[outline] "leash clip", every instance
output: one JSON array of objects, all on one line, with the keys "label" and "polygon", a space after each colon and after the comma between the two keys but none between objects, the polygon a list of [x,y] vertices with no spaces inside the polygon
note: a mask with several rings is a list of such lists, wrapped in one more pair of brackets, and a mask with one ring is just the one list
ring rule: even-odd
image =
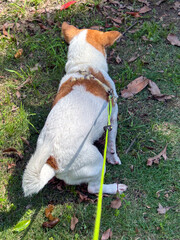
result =
[{"label": "leash clip", "polygon": [[110,131],[112,130],[112,126],[110,125],[106,125],[108,126],[104,126],[104,130],[106,133],[107,130]]}]

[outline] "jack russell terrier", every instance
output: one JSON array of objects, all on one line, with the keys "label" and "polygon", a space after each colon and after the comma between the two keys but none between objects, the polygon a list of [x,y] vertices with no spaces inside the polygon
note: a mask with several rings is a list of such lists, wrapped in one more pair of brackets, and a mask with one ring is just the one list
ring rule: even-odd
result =
[{"label": "jack russell terrier", "polygon": [[[112,45],[122,34],[117,31],[104,32],[88,29],[79,29],[65,22],[62,25],[62,33],[66,41],[69,45],[68,54],[68,59],[65,68],[66,74],[62,79],[59,86],[58,92],[53,103],[53,107],[48,116],[44,126],[38,138],[36,150],[30,159],[24,172],[22,186],[24,191],[24,195],[27,196],[37,193],[47,184],[49,180],[55,176],[60,179],[71,185],[77,185],[84,183],[88,183],[88,192],[94,194],[99,192],[100,183],[103,161],[103,157],[97,148],[93,143],[103,135],[105,125],[107,125],[108,115],[107,106],[108,108],[108,93],[107,89],[111,89],[115,98],[117,95],[114,83],[108,74],[108,69],[105,48]],[[117,119],[118,109],[117,104],[113,101],[111,120],[112,130],[109,134],[107,153],[107,160],[112,164],[122,164],[116,152]],[[114,183],[113,184],[103,184],[103,193],[112,194],[121,193],[127,189],[127,185]],[[107,104],[103,110],[102,107],[105,102]]]}]

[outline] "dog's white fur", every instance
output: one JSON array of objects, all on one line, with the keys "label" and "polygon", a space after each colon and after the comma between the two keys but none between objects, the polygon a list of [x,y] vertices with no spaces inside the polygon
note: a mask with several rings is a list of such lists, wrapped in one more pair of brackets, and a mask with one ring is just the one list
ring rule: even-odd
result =
[{"label": "dog's white fur", "polygon": [[[31,195],[40,191],[51,178],[55,176],[60,179],[64,180],[68,184],[74,185],[84,183],[88,183],[88,191],[91,193],[98,193],[100,184],[100,180],[103,161],[103,157],[93,143],[101,137],[103,133],[103,128],[107,123],[107,107],[101,114],[77,157],[74,162],[66,172],[64,170],[76,152],[92,126],[105,100],[102,98],[94,95],[86,90],[84,86],[75,85],[70,93],[57,102],[50,112],[43,128],[38,138],[36,150],[26,167],[23,177],[23,188],[25,196]],[[76,78],[80,78],[84,76],[79,71],[88,71],[90,67],[96,72],[101,72],[106,80],[110,83],[115,95],[117,96],[114,83],[108,74],[108,68],[105,55],[86,41],[87,30],[83,30],[74,36],[70,42],[68,53],[68,60],[66,64],[66,74],[61,81],[59,87],[71,77]],[[108,161],[113,164],[121,164],[120,160],[117,155],[115,143],[117,131],[117,117],[118,109],[117,104],[113,107],[111,121],[113,130],[109,134],[107,157]],[[118,192],[122,192],[126,190],[126,185],[114,183],[112,184],[103,184],[103,193],[114,194]],[[52,156],[56,159],[58,166],[58,170],[56,170],[46,163],[47,159]]]}]

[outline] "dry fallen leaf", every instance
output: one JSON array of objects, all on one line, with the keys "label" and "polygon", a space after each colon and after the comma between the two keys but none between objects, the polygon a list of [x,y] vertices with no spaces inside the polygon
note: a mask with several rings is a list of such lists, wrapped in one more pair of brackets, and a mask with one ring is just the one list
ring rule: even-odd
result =
[{"label": "dry fallen leaf", "polygon": [[160,214],[164,214],[172,207],[163,207],[159,202],[159,207],[157,209],[158,213]]},{"label": "dry fallen leaf", "polygon": [[149,92],[150,91],[152,95],[157,96],[161,94],[160,90],[156,84],[154,84],[156,83],[150,80],[149,81],[149,86],[152,88],[149,88]]},{"label": "dry fallen leaf", "polygon": [[37,24],[39,25],[41,29],[45,30],[49,30],[50,29],[41,23]]},{"label": "dry fallen leaf", "polygon": [[118,64],[122,62],[122,59],[118,56],[120,55],[117,55],[116,60],[116,61]]},{"label": "dry fallen leaf", "polygon": [[6,30],[6,28],[4,24],[3,26],[3,35],[8,36],[9,36],[9,34]]},{"label": "dry fallen leaf", "polygon": [[15,163],[11,163],[9,164],[8,165],[8,170],[17,165]]},{"label": "dry fallen leaf", "polygon": [[174,4],[173,8],[176,10],[178,10],[180,7],[180,2],[176,1]]},{"label": "dry fallen leaf", "polygon": [[23,49],[18,49],[18,50],[14,56],[16,58],[20,58],[21,57],[23,53]]},{"label": "dry fallen leaf", "polygon": [[122,19],[121,18],[117,18],[107,17],[109,18],[115,22],[119,24],[122,24]]},{"label": "dry fallen leaf", "polygon": [[53,214],[51,214],[54,208],[55,207],[51,204],[49,204],[47,208],[45,210],[45,215],[48,219],[49,221],[43,223],[42,226],[44,228],[52,228],[60,221],[59,218],[56,218],[51,215]]},{"label": "dry fallen leaf", "polygon": [[147,6],[145,6],[143,7],[139,10],[140,15],[141,14],[151,11],[152,9]]},{"label": "dry fallen leaf", "polygon": [[148,88],[148,89],[156,100],[161,101],[163,101],[171,99],[175,96],[173,95],[169,95],[161,94],[160,90],[156,84],[156,83],[150,80],[149,79],[149,84],[150,88]]},{"label": "dry fallen leaf", "polygon": [[146,87],[149,81],[148,79],[142,76],[134,80],[130,83],[127,86],[127,88],[121,91],[121,96],[124,98],[128,98],[132,97]]},{"label": "dry fallen leaf", "polygon": [[101,240],[107,240],[111,238],[112,238],[112,232],[110,228],[104,232],[101,238]]},{"label": "dry fallen leaf", "polygon": [[3,155],[9,155],[13,154],[18,155],[18,156],[21,160],[23,157],[21,153],[21,152],[16,149],[12,147],[8,148],[3,150]]},{"label": "dry fallen leaf", "polygon": [[134,55],[136,56],[132,56],[128,61],[128,63],[134,62],[139,56],[140,55]]},{"label": "dry fallen leaf", "polygon": [[119,198],[114,200],[111,202],[111,203],[110,207],[115,209],[119,209],[121,207],[122,203],[120,199]]},{"label": "dry fallen leaf", "polygon": [[18,99],[21,97],[21,93],[18,91],[16,91],[16,95]]},{"label": "dry fallen leaf", "polygon": [[43,223],[42,226],[44,228],[52,228],[56,225],[58,225],[56,224],[60,221],[59,218],[53,218],[53,220],[49,221]]},{"label": "dry fallen leaf", "polygon": [[140,12],[126,12],[126,14],[130,15],[136,18],[143,17],[138,13]]},{"label": "dry fallen leaf", "polygon": [[71,219],[71,224],[70,229],[73,231],[74,230],[76,225],[78,222],[78,217],[77,219],[74,215]]},{"label": "dry fallen leaf", "polygon": [[172,33],[168,34],[167,39],[171,44],[171,45],[180,46],[180,41],[176,35],[174,34],[170,34]]},{"label": "dry fallen leaf", "polygon": [[22,137],[21,136],[22,141],[27,145],[30,146],[30,144],[28,140],[26,138]]},{"label": "dry fallen leaf", "polygon": [[164,149],[157,155],[153,157],[149,158],[148,158],[147,162],[147,166],[152,166],[153,163],[159,164],[159,159],[160,161],[161,156],[165,159],[163,160],[167,160],[166,149],[167,151],[167,144]]},{"label": "dry fallen leaf", "polygon": [[166,0],[160,0],[155,4],[158,6],[163,2]]},{"label": "dry fallen leaf", "polygon": [[53,218],[51,214],[54,208],[55,207],[51,204],[49,204],[47,208],[45,210],[45,215],[49,220],[53,220],[51,219]]}]

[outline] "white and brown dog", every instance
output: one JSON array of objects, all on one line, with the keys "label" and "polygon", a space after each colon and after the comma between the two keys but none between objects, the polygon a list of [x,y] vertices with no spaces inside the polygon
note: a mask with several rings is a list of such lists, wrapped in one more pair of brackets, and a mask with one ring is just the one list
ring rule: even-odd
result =
[{"label": "white and brown dog", "polygon": [[[65,181],[67,184],[76,185],[83,183],[87,183],[89,193],[99,193],[101,173],[103,161],[103,156],[93,144],[97,140],[102,136],[104,127],[107,123],[108,116],[107,111],[107,103],[105,108],[97,118],[98,114],[102,108],[103,104],[108,102],[108,96],[107,89],[112,89],[115,96],[117,95],[114,83],[108,74],[108,68],[106,60],[106,56],[105,47],[110,46],[122,35],[118,31],[101,32],[96,30],[84,29],[79,30],[75,27],[64,22],[62,25],[62,33],[67,43],[69,43],[68,58],[65,69],[67,74],[61,79],[58,92],[54,101],[53,107],[48,116],[44,126],[38,138],[36,151],[32,156],[26,167],[23,177],[23,188],[25,196],[39,192],[51,178],[55,176],[60,179]],[[118,109],[117,105],[114,101],[111,118],[112,129],[109,133],[107,156],[108,162],[115,164],[121,164],[120,160],[116,152],[117,117]],[[123,184],[112,183],[114,184],[103,184],[103,193],[112,194],[120,193],[126,190],[127,186]],[[78,151],[81,145],[81,149]]]}]

